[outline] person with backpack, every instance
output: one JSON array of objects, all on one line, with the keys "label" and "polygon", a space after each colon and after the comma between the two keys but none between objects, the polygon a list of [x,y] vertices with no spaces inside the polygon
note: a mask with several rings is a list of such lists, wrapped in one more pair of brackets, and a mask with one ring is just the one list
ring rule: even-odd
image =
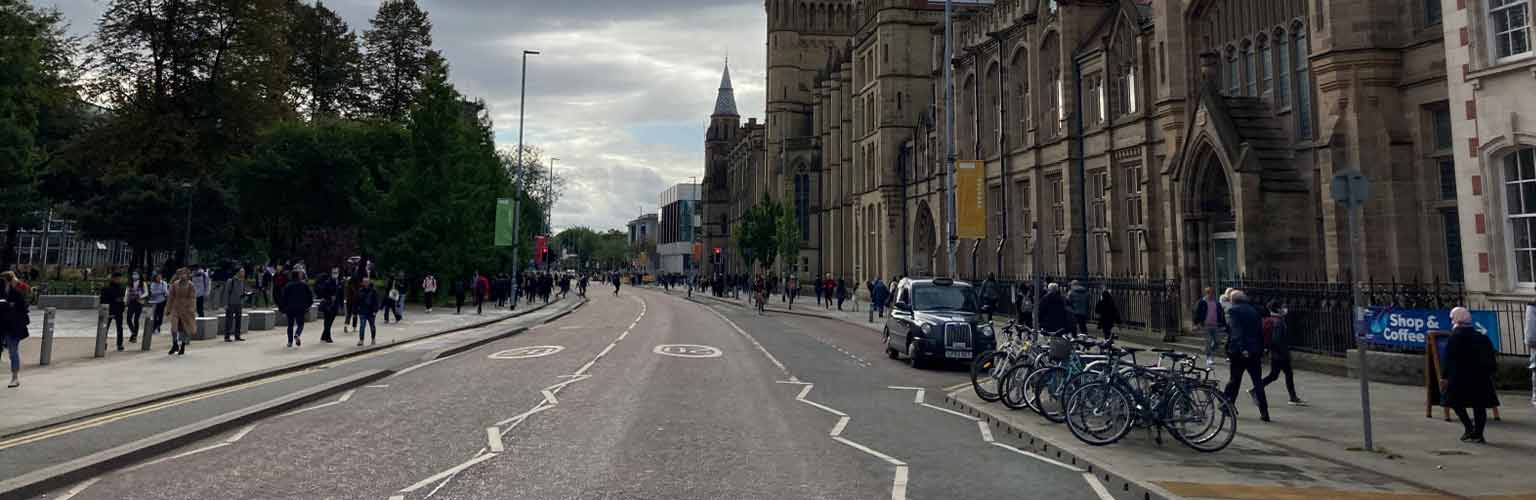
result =
[{"label": "person with backpack", "polygon": [[1276,301],[1271,301],[1266,305],[1270,315],[1263,319],[1262,327],[1265,349],[1269,351],[1271,363],[1270,373],[1259,381],[1259,386],[1264,387],[1277,380],[1283,371],[1289,397],[1288,404],[1294,406],[1306,406],[1305,402],[1297,396],[1294,381],[1294,374],[1291,362],[1289,333],[1284,317],[1288,311],[1285,305]]},{"label": "person with backpack", "polygon": [[1087,327],[1090,311],[1091,293],[1077,280],[1072,280],[1065,297],[1075,323],[1076,333],[1087,334]]},{"label": "person with backpack", "polygon": [[1230,329],[1227,350],[1229,369],[1229,377],[1223,394],[1235,409],[1237,396],[1241,389],[1243,375],[1246,373],[1254,386],[1249,392],[1260,413],[1260,420],[1266,422],[1270,421],[1266,395],[1261,380],[1261,357],[1263,349],[1262,326],[1262,318],[1256,308],[1249,304],[1246,294],[1239,290],[1234,290],[1227,296],[1231,305],[1226,309],[1227,323]]},{"label": "person with backpack", "polygon": [[438,286],[435,276],[431,273],[427,273],[422,282],[422,287],[424,299],[425,311],[430,314],[433,310],[433,304],[435,296],[437,292]]}]

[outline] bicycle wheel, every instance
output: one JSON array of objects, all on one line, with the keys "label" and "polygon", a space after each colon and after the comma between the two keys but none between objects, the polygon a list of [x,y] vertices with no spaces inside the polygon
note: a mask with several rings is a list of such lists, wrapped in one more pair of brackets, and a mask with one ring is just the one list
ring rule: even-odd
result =
[{"label": "bicycle wheel", "polygon": [[1078,439],[1090,445],[1103,446],[1117,442],[1129,433],[1135,420],[1134,414],[1135,410],[1134,400],[1122,386],[1105,380],[1086,384],[1080,387],[1070,396],[1071,404],[1065,412],[1065,418],[1069,428]]},{"label": "bicycle wheel", "polygon": [[1202,385],[1186,390],[1175,389],[1170,395],[1166,405],[1164,424],[1175,438],[1197,451],[1206,452],[1217,452],[1228,446],[1235,437],[1237,426],[1237,416],[1231,404],[1219,390]]},{"label": "bicycle wheel", "polygon": [[1025,383],[1028,397],[1027,404],[1039,414],[1054,423],[1061,423],[1065,418],[1064,414],[1065,408],[1064,403],[1066,395],[1062,393],[1069,379],[1067,369],[1060,367],[1051,367],[1035,372]]},{"label": "bicycle wheel", "polygon": [[973,389],[982,400],[993,403],[1001,398],[1000,377],[1001,372],[1005,372],[1008,367],[1008,353],[996,351],[987,351],[976,358],[971,365],[970,372]]},{"label": "bicycle wheel", "polygon": [[1000,399],[1006,407],[1016,410],[1028,407],[1026,385],[1025,381],[1033,372],[1030,366],[1023,364],[1018,364],[1008,368],[1000,380],[999,387]]}]

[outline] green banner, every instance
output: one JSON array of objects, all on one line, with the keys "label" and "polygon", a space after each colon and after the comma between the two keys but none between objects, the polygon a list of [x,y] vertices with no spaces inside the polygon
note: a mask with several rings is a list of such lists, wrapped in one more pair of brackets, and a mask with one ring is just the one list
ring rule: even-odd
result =
[{"label": "green banner", "polygon": [[513,207],[512,200],[508,198],[498,198],[496,204],[496,210],[494,232],[494,245],[500,247],[512,246],[514,239],[512,230],[513,212]]}]

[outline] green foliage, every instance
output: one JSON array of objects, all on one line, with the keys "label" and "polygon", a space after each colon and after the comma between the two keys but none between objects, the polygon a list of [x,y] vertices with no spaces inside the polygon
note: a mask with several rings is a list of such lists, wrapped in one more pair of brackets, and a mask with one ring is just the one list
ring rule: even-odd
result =
[{"label": "green foliage", "polygon": [[431,23],[426,13],[420,9],[415,0],[385,0],[380,4],[369,30],[364,33],[366,84],[372,95],[371,115],[377,118],[398,121],[406,117],[419,92],[423,90],[432,64],[429,59],[435,56],[432,48]]},{"label": "green foliage", "polygon": [[[775,202],[765,194],[760,202],[747,210],[742,219],[732,230],[732,244],[745,265],[751,267],[755,262],[765,268],[772,267],[777,257],[781,254],[780,239],[780,215],[784,210],[779,203]],[[798,247],[798,238],[792,243]]]},{"label": "green foliage", "polygon": [[289,6],[294,25],[288,32],[288,43],[294,49],[289,71],[293,79],[293,100],[314,119],[343,116],[355,116],[365,109],[367,102],[362,77],[364,71],[363,58],[358,38],[337,14],[319,2],[312,6],[293,0]]},{"label": "green foliage", "polygon": [[801,231],[796,218],[793,204],[782,204],[776,218],[776,228],[775,241],[779,255],[785,265],[792,266],[797,262],[801,243]]},{"label": "green foliage", "polygon": [[63,142],[60,138],[73,123],[69,116],[75,110],[73,80],[75,70],[69,58],[74,54],[75,41],[64,35],[64,20],[57,11],[38,10],[24,0],[0,0],[0,180],[0,226],[5,226],[4,244],[0,246],[0,268],[7,268],[12,261],[19,227],[36,223],[36,215],[45,208],[45,201],[38,188],[39,170],[46,167]]}]

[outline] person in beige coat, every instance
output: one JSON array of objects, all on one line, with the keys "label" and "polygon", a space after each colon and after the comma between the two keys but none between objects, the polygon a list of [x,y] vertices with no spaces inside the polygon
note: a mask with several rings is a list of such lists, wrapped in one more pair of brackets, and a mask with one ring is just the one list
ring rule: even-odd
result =
[{"label": "person in beige coat", "polygon": [[170,288],[168,307],[170,311],[173,337],[172,346],[169,354],[184,355],[192,333],[196,328],[196,309],[197,295],[188,269],[182,268],[177,270]]}]

